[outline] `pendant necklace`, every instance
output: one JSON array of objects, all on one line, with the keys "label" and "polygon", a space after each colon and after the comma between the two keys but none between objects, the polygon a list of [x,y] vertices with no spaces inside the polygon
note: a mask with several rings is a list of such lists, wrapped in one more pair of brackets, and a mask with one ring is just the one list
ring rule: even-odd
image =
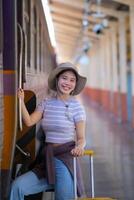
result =
[{"label": "pendant necklace", "polygon": [[69,111],[69,104],[63,100],[62,100],[65,106],[65,116],[69,119],[70,118]]},{"label": "pendant necklace", "polygon": [[65,117],[66,115],[68,119],[70,119],[69,106],[68,104],[65,104],[66,109],[65,112]]},{"label": "pendant necklace", "polygon": [[68,103],[65,101],[60,97],[60,100],[64,103],[65,107],[65,115],[68,119],[72,119],[71,118],[69,110],[69,103]]}]

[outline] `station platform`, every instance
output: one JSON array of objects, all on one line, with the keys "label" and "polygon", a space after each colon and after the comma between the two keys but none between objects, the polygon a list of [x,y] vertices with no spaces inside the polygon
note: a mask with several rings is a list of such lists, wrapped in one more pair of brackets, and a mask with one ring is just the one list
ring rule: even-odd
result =
[{"label": "station platform", "polygon": [[[133,171],[134,167],[134,130],[130,129],[127,123],[122,123],[110,113],[85,96],[82,96],[80,100],[84,106],[86,110],[87,117],[86,130],[86,149],[92,149],[94,152],[94,164],[95,198],[91,198],[91,185],[89,180],[90,176],[89,167],[88,169],[89,164],[89,160],[88,156],[82,157],[81,161],[82,167],[82,171],[85,187],[85,191],[88,198],[81,199],[83,200],[134,200],[134,192],[133,188],[134,184],[134,175]],[[51,194],[44,194],[44,199],[51,200]]]},{"label": "station platform", "polygon": [[[95,187],[95,197],[107,197],[120,200],[134,200],[134,192],[133,188],[134,184],[134,175],[133,171],[134,167],[134,130],[130,129],[130,127],[125,123],[120,122],[120,121],[102,107],[98,106],[99,105],[92,101],[86,96],[82,96],[81,100],[85,107],[87,115],[86,134],[86,139],[87,143],[86,148],[89,149],[93,149],[95,153],[94,156],[94,165]],[[87,165],[88,167],[88,160],[86,157],[82,160],[83,168],[82,166],[85,186],[87,197],[92,193],[89,190],[90,187],[89,182]]]}]

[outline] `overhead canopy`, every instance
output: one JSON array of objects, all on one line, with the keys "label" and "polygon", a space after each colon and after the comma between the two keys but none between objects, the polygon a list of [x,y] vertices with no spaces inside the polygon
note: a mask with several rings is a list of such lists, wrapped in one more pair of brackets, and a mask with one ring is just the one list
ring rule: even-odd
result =
[{"label": "overhead canopy", "polygon": [[113,23],[117,22],[120,17],[127,16],[129,12],[129,6],[134,5],[134,1],[132,0],[76,0],[49,0],[50,9],[54,26],[55,33],[57,46],[58,54],[61,60],[73,60],[76,55],[82,50],[88,50],[92,46],[100,39],[102,34],[104,35],[106,30],[110,28],[113,24]]}]

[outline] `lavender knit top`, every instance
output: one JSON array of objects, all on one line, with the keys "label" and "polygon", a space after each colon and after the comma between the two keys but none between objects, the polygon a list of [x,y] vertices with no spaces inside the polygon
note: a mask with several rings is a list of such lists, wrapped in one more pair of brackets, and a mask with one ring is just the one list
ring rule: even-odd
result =
[{"label": "lavender knit top", "polygon": [[55,143],[64,143],[72,141],[74,141],[76,136],[75,125],[77,122],[86,120],[86,116],[84,108],[80,103],[78,100],[73,97],[74,98],[71,98],[67,101],[66,102],[56,98],[46,99],[44,100],[38,105],[36,110],[42,112],[42,118],[41,125],[45,133],[46,137],[46,142]]}]

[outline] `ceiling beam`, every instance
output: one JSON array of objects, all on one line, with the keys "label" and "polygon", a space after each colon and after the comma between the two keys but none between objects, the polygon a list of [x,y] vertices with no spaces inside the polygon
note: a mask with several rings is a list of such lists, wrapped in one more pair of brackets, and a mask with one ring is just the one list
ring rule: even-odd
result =
[{"label": "ceiling beam", "polygon": [[70,48],[74,47],[75,44],[70,42],[66,40],[61,38],[57,38],[56,42],[60,44],[60,47],[63,43],[64,44]]},{"label": "ceiling beam", "polygon": [[68,45],[72,45],[71,46],[75,44],[76,41],[74,40],[70,40],[70,39],[59,36],[57,38],[56,36],[56,41],[60,41],[58,40],[65,41]]},{"label": "ceiling beam", "polygon": [[134,6],[134,1],[132,0],[113,0],[113,1],[123,4],[131,6]]},{"label": "ceiling beam", "polygon": [[[60,5],[68,6],[72,7],[73,10],[74,8],[79,10],[80,12],[80,9],[83,13],[84,5],[84,1],[79,1],[81,0],[74,1],[72,4],[72,0],[54,0],[52,1],[58,3],[57,5],[61,6]],[[109,15],[113,16],[117,18],[121,15],[123,15],[127,13],[124,11],[117,11],[111,8],[105,8],[102,6],[100,6],[101,11],[106,14]],[[96,11],[98,7],[96,4],[92,4],[90,5],[89,3],[90,8],[89,6],[89,12],[93,10],[94,11]],[[132,0],[127,0],[126,3],[127,1],[132,3],[133,0],[131,1]],[[124,1],[126,0],[118,0],[120,1]]]},{"label": "ceiling beam", "polygon": [[[64,19],[60,21],[55,20],[57,21],[53,20],[54,26],[54,27],[58,25],[60,25],[58,26],[66,29],[70,28],[69,29],[73,28],[71,29],[73,30],[77,30],[78,32],[81,31],[81,35],[83,33],[84,35],[84,30],[82,26],[83,25],[75,26],[77,24],[73,24],[73,20],[72,23],[69,24],[68,22],[68,24],[64,23]],[[94,25],[90,24],[89,27],[90,30],[93,30]]]},{"label": "ceiling beam", "polygon": [[65,35],[56,33],[55,35],[56,39],[58,38],[62,38],[66,40],[66,41],[70,41],[73,42],[77,40],[76,36],[75,38],[73,37],[68,36],[70,35],[67,35],[63,34]]},{"label": "ceiling beam", "polygon": [[[79,11],[75,10],[75,11],[74,13],[74,9],[70,9],[60,6],[56,4],[50,4],[50,7],[51,15],[56,14],[56,13],[61,14],[65,16],[72,17],[72,21],[73,19],[77,19],[81,20],[81,24],[82,23],[83,15],[83,10]],[[100,23],[101,19],[95,18],[91,16],[88,17],[89,22],[98,23]]]},{"label": "ceiling beam", "polygon": [[[63,24],[54,23],[54,27],[55,33],[57,29],[58,30],[62,32],[62,31],[67,34],[76,34],[75,37],[80,35],[81,31],[80,33],[81,30],[74,27],[67,26]],[[101,36],[99,35],[98,35],[95,33],[91,31],[87,31],[89,32],[84,35],[87,36],[85,35],[90,36],[98,38]]]},{"label": "ceiling beam", "polygon": [[50,4],[50,11],[53,12],[57,13],[55,12],[69,16],[74,18],[79,19],[81,20],[83,16],[82,10],[81,12],[75,12],[70,9],[64,7],[54,4]]},{"label": "ceiling beam", "polygon": [[53,2],[62,3],[60,4],[71,6],[73,8],[74,7],[78,9],[84,9],[84,1],[79,0],[75,1],[73,1],[73,4],[71,0],[53,0]]},{"label": "ceiling beam", "polygon": [[73,49],[73,48],[70,49],[69,47],[64,44],[61,44],[61,45],[57,47],[57,48],[60,53],[60,56],[62,54],[63,55],[67,55],[71,56]]},{"label": "ceiling beam", "polygon": [[[128,14],[129,13],[125,11],[121,11],[115,10],[111,8],[105,8],[101,6],[100,7],[101,12],[105,14],[105,15],[112,16],[116,18],[118,18],[125,15],[126,17]],[[92,12],[93,11],[96,11],[97,9],[97,7],[94,3],[91,7]]]},{"label": "ceiling beam", "polygon": [[55,16],[53,13],[52,18],[53,21],[57,21],[57,22],[71,25],[79,27],[83,26],[82,25],[81,20],[77,21],[79,20],[71,19],[67,18],[56,15]]},{"label": "ceiling beam", "polygon": [[71,41],[73,41],[77,38],[75,37],[71,37],[68,35],[67,35],[63,34],[65,35],[57,33],[55,34],[56,38],[61,37]]},{"label": "ceiling beam", "polygon": [[79,33],[80,31],[80,29],[75,27],[63,24],[60,24],[56,22],[54,24],[54,29],[56,27],[62,29],[60,30],[64,29],[62,30],[66,31],[66,34],[69,34],[69,32]]},{"label": "ceiling beam", "polygon": [[[55,27],[54,30],[55,30],[55,34],[58,33],[60,33],[64,35],[68,35],[67,34],[64,30],[65,29],[60,29],[57,27]],[[70,32],[69,35],[71,37],[75,37],[75,38],[79,35],[78,31],[77,33],[75,32]]]}]

